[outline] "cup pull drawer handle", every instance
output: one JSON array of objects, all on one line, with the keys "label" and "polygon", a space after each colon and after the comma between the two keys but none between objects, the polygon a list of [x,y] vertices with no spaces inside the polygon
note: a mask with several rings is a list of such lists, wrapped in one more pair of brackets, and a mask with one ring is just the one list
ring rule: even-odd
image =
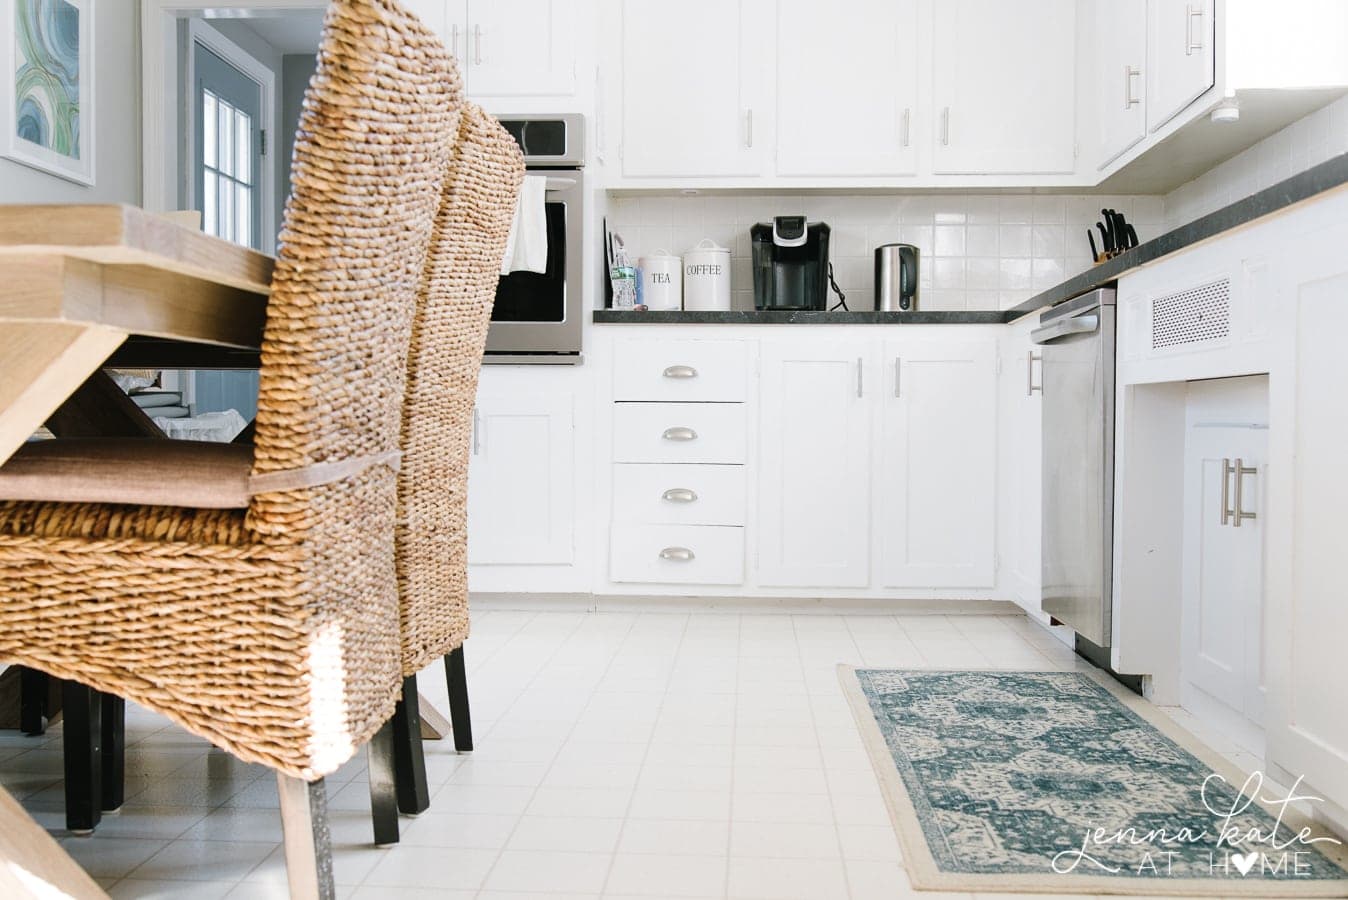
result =
[{"label": "cup pull drawer handle", "polygon": [[673,488],[665,490],[662,494],[662,499],[669,502],[686,503],[690,503],[695,501],[699,498],[695,491],[685,488]]},{"label": "cup pull drawer handle", "polygon": [[685,379],[697,377],[698,373],[694,367],[685,365],[673,365],[664,369],[663,374],[665,378],[681,379]]},{"label": "cup pull drawer handle", "polygon": [[696,557],[691,549],[683,547],[672,546],[662,549],[659,554],[660,559],[683,562],[691,561]]},{"label": "cup pull drawer handle", "polygon": [[691,441],[697,439],[697,434],[694,429],[684,426],[675,426],[664,430],[662,436],[665,440],[676,441]]}]

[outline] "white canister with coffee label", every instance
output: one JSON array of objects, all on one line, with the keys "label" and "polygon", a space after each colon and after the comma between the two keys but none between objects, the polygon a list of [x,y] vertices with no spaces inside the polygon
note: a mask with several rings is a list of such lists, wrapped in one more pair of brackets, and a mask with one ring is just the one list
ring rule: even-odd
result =
[{"label": "white canister with coffee label", "polygon": [[642,257],[638,263],[639,295],[638,304],[644,304],[649,310],[680,310],[682,302],[682,270],[680,257],[669,254],[667,250],[659,249],[654,254]]},{"label": "white canister with coffee label", "polygon": [[727,311],[731,309],[731,251],[709,239],[704,239],[695,247],[685,252],[683,260],[684,287],[684,310]]}]

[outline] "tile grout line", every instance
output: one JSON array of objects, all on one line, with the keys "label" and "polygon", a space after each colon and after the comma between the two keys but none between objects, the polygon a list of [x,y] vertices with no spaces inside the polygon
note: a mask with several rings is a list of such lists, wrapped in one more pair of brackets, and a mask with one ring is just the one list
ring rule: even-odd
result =
[{"label": "tile grout line", "polygon": [[722,880],[724,897],[729,897],[735,821],[735,775],[739,747],[738,742],[740,699],[740,684],[744,622],[741,614],[736,616],[736,653],[735,690],[733,694],[731,724],[730,786],[729,803],[727,814],[727,833],[725,841],[725,854],[726,862]]}]

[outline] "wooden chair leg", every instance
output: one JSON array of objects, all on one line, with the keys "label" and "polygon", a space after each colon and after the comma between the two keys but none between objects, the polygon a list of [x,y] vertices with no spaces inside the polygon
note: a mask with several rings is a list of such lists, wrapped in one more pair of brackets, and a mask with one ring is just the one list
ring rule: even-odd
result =
[{"label": "wooden chair leg", "polygon": [[398,703],[392,720],[394,741],[394,770],[397,788],[397,808],[404,814],[417,815],[429,808],[429,794],[422,742],[418,695],[415,676],[409,676],[403,680],[402,696]]},{"label": "wooden chair leg", "polygon": [[393,722],[391,717],[372,738],[367,748],[368,773],[374,836],[374,843],[379,846],[395,844],[400,840],[398,816],[397,785],[395,771],[395,740]]},{"label": "wooden chair leg", "polygon": [[331,840],[326,813],[326,791],[322,779],[312,782],[277,773],[289,892],[292,900],[335,900],[335,886],[332,869]]},{"label": "wooden chair leg", "polygon": [[462,644],[444,657],[448,689],[450,714],[456,751],[469,752],[473,750],[470,709],[466,678],[466,672]]},{"label": "wooden chair leg", "polygon": [[97,690],[68,679],[63,684],[65,802],[67,829],[80,835],[92,832],[101,821],[103,764],[102,755],[102,703]]},{"label": "wooden chair leg", "polygon": [[26,667],[18,667],[20,682],[20,728],[23,733],[32,736],[41,735],[45,732],[48,715],[46,700],[48,689],[48,676],[44,672]]},{"label": "wooden chair leg", "polygon": [[102,810],[109,811],[117,810],[123,805],[125,782],[125,699],[111,694],[101,693],[102,739]]}]

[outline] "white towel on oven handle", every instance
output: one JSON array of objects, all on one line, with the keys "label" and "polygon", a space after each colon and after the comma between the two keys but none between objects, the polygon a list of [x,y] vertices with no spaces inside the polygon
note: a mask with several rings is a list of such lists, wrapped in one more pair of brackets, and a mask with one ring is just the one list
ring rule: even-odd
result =
[{"label": "white towel on oven handle", "polygon": [[502,275],[517,271],[528,271],[542,274],[546,273],[548,249],[546,210],[546,190],[547,180],[545,176],[526,175],[521,185],[500,271]]}]

